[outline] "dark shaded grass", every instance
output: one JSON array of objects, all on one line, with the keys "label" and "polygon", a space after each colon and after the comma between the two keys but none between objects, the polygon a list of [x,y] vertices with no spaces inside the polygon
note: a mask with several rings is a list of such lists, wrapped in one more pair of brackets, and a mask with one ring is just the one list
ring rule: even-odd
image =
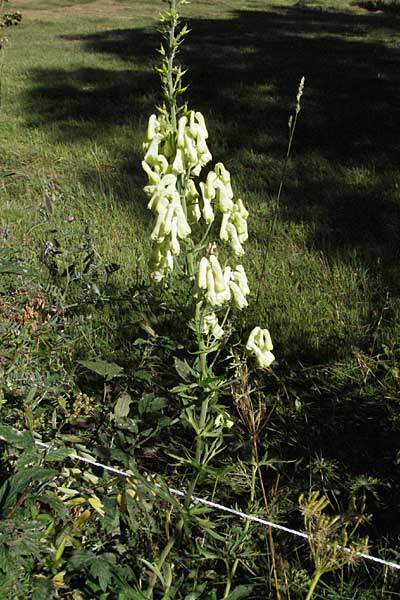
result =
[{"label": "dark shaded grass", "polygon": [[[388,284],[395,284],[391,267],[399,258],[400,198],[398,174],[400,108],[397,98],[400,85],[400,50],[381,44],[386,30],[398,29],[398,24],[379,18],[366,18],[340,13],[307,13],[289,8],[274,11],[240,11],[230,20],[190,20],[189,25],[192,30],[183,55],[184,62],[190,67],[190,101],[207,114],[213,133],[214,153],[232,165],[240,164],[244,188],[275,191],[278,185],[285,148],[286,123],[301,75],[306,75],[306,89],[296,137],[282,204],[283,214],[287,220],[310,225],[308,244],[345,259],[349,248],[357,248],[370,268],[378,259],[388,264]],[[65,37],[83,42],[88,51],[114,55],[133,67],[117,72],[102,69],[56,70],[39,69],[32,73],[33,84],[30,94],[37,110],[31,125],[59,124],[58,134],[71,141],[92,135],[94,130],[111,128],[120,123],[141,123],[151,110],[156,96],[148,90],[157,90],[157,80],[150,70],[155,61],[154,49],[158,42],[158,35],[152,31],[127,29]],[[140,169],[139,156],[133,156],[125,167]],[[255,234],[262,242],[266,235],[265,227],[259,227]],[[71,128],[71,119],[80,123]],[[251,151],[251,162],[244,157]]]},{"label": "dark shaded grass", "polygon": [[365,0],[367,1],[355,2],[354,4],[369,11],[375,12],[378,11],[382,11],[391,15],[400,15],[400,3],[396,0]]}]

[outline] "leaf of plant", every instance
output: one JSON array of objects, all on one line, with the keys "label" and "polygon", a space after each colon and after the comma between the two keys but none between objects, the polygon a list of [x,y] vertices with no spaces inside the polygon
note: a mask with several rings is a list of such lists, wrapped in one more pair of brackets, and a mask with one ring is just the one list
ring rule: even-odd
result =
[{"label": "leaf of plant", "polygon": [[186,360],[182,360],[176,357],[175,357],[174,361],[176,370],[180,377],[187,383],[191,382],[196,376],[196,372],[190,366]]},{"label": "leaf of plant", "polygon": [[150,562],[143,558],[139,557],[138,560],[146,565],[158,578],[159,579],[162,586],[165,586],[165,582],[162,574],[160,570],[157,565],[150,563]]},{"label": "leaf of plant", "polygon": [[118,398],[116,404],[114,408],[114,413],[115,417],[120,418],[125,417],[129,415],[130,407],[132,400],[131,396],[127,392],[123,392]]},{"label": "leaf of plant", "polygon": [[2,508],[4,513],[7,513],[14,505],[17,500],[18,495],[23,492],[28,484],[33,481],[40,481],[41,483],[50,479],[56,475],[57,471],[40,467],[25,469],[14,474],[8,481],[9,488],[7,497],[3,507]]},{"label": "leaf of plant", "polygon": [[196,586],[196,590],[192,592],[191,592],[186,596],[185,596],[184,600],[196,600],[201,596],[207,585],[207,583],[204,583],[199,586]]},{"label": "leaf of plant", "polygon": [[9,426],[0,425],[0,437],[14,447],[24,449],[32,447],[34,444],[33,438],[30,432],[26,430],[21,432]]},{"label": "leaf of plant", "polygon": [[45,462],[58,462],[63,461],[63,460],[71,455],[72,451],[70,448],[64,447],[60,447],[56,448],[53,448],[49,450],[45,457]]},{"label": "leaf of plant", "polygon": [[110,362],[103,360],[100,359],[96,360],[82,360],[77,362],[89,370],[94,372],[103,377],[108,381],[116,377],[121,377],[123,374],[123,368],[115,363],[114,362]]},{"label": "leaf of plant", "polygon": [[254,590],[254,585],[239,585],[227,596],[226,596],[225,600],[238,600],[242,598],[248,598],[250,593]]},{"label": "leaf of plant", "polygon": [[0,274],[5,274],[26,275],[31,273],[27,267],[20,264],[8,261],[4,262],[0,262]]},{"label": "leaf of plant", "polygon": [[105,553],[105,554],[97,556],[95,560],[91,564],[90,568],[90,572],[92,576],[98,579],[100,587],[104,593],[105,592],[111,580],[112,576],[112,567],[115,566],[116,560],[116,556],[110,553]]},{"label": "leaf of plant", "polygon": [[88,499],[89,504],[93,507],[96,512],[97,512],[102,516],[104,516],[103,504],[102,503],[96,496],[93,496]]},{"label": "leaf of plant", "polygon": [[33,589],[31,599],[34,600],[51,600],[54,598],[53,591],[53,587],[50,580],[46,578],[33,578]]},{"label": "leaf of plant", "polygon": [[167,399],[162,397],[154,397],[153,394],[144,394],[139,401],[138,406],[139,413],[140,415],[148,413],[158,412],[165,408],[168,404]]},{"label": "leaf of plant", "polygon": [[93,551],[83,550],[80,549],[75,551],[69,559],[67,565],[67,570],[70,571],[83,568],[96,560],[97,558]]},{"label": "leaf of plant", "polygon": [[152,379],[151,375],[147,370],[143,369],[139,369],[134,372],[134,378],[148,383],[152,383]]}]

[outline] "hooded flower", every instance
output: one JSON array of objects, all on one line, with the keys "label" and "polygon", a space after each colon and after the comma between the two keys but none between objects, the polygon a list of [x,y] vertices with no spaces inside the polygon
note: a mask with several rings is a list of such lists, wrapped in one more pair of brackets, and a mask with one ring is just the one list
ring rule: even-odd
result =
[{"label": "hooded flower", "polygon": [[204,317],[203,326],[203,333],[206,335],[212,335],[215,339],[219,339],[224,336],[224,331],[218,322],[218,318],[214,312]]},{"label": "hooded flower", "polygon": [[230,275],[229,286],[232,293],[233,301],[237,308],[241,309],[248,306],[248,301],[247,303],[246,296],[251,292],[248,286],[247,277],[244,270],[243,265],[237,265],[235,271],[231,271]]},{"label": "hooded flower", "polygon": [[227,275],[229,268],[228,266],[223,272],[216,255],[210,255],[209,258],[203,257],[200,262],[197,283],[199,289],[204,291],[207,302],[212,306],[220,306],[231,299],[231,294],[229,286],[229,274]]},{"label": "hooded flower", "polygon": [[257,326],[250,333],[246,346],[247,351],[255,356],[257,363],[260,368],[266,368],[270,366],[275,359],[275,357],[272,353],[273,347],[270,334],[267,329],[262,329]]},{"label": "hooded flower", "polygon": [[247,222],[248,212],[245,208],[241,199],[238,199],[232,206],[231,210],[223,214],[220,230],[220,239],[229,243],[232,249],[237,256],[241,256],[245,253],[242,245],[248,238]]}]

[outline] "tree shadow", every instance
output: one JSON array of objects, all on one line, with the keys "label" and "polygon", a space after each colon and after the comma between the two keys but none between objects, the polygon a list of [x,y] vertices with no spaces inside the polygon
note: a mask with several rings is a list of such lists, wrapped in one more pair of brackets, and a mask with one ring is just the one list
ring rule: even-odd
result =
[{"label": "tree shadow", "polygon": [[[182,52],[182,60],[190,69],[190,105],[203,111],[208,119],[214,155],[231,165],[238,164],[242,171],[244,190],[251,190],[256,180],[258,190],[271,195],[278,188],[280,168],[286,149],[287,120],[294,107],[297,85],[302,75],[306,75],[306,86],[281,207],[283,219],[310,224],[310,244],[327,251],[343,253],[344,258],[349,247],[359,250],[369,265],[376,261],[376,256],[392,261],[398,259],[400,235],[400,196],[397,170],[400,151],[400,105],[397,98],[400,85],[400,50],[390,43],[400,28],[400,22],[377,15],[354,15],[338,12],[313,11],[292,7],[261,11],[236,11],[231,19],[189,19],[190,34]],[[155,51],[160,39],[156,32],[143,29],[118,29],[82,35],[64,35],[63,39],[82,42],[87,51],[117,57],[128,67],[118,71],[109,69],[33,69],[30,101],[36,104],[32,126],[56,125],[55,135],[74,142],[121,123],[144,129],[145,121],[159,98],[159,84],[152,68],[157,61]],[[273,167],[270,171],[260,168],[255,178],[254,172],[266,157]],[[121,164],[122,170],[141,168],[130,161]],[[244,159],[247,151],[254,157],[252,166]]]},{"label": "tree shadow", "polygon": [[365,1],[354,2],[355,5],[368,11],[374,12],[381,11],[388,14],[393,15],[400,15],[400,7],[399,3],[395,0],[363,0]]}]

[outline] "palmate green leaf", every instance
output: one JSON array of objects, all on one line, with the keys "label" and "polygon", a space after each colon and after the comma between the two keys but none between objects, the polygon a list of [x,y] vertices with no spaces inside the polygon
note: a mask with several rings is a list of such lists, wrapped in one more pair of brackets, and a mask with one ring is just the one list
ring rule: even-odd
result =
[{"label": "palmate green leaf", "polygon": [[112,578],[112,570],[116,564],[116,555],[109,553],[104,553],[104,554],[97,556],[95,560],[91,563],[90,570],[91,575],[97,579],[98,579],[99,584],[102,591],[105,592]]},{"label": "palmate green leaf", "polygon": [[75,551],[69,559],[66,566],[68,571],[72,571],[76,569],[80,570],[86,567],[98,558],[96,556],[93,551],[80,549]]},{"label": "palmate green leaf", "polygon": [[108,381],[114,378],[118,377],[122,377],[124,369],[120,366],[114,362],[110,362],[100,359],[95,360],[81,360],[77,362],[87,369],[94,372],[103,377]]},{"label": "palmate green leaf", "polygon": [[51,580],[46,578],[41,578],[35,577],[37,578],[32,578],[33,588],[32,593],[32,597],[31,595],[32,600],[53,600],[55,596],[54,595],[54,589]]}]

